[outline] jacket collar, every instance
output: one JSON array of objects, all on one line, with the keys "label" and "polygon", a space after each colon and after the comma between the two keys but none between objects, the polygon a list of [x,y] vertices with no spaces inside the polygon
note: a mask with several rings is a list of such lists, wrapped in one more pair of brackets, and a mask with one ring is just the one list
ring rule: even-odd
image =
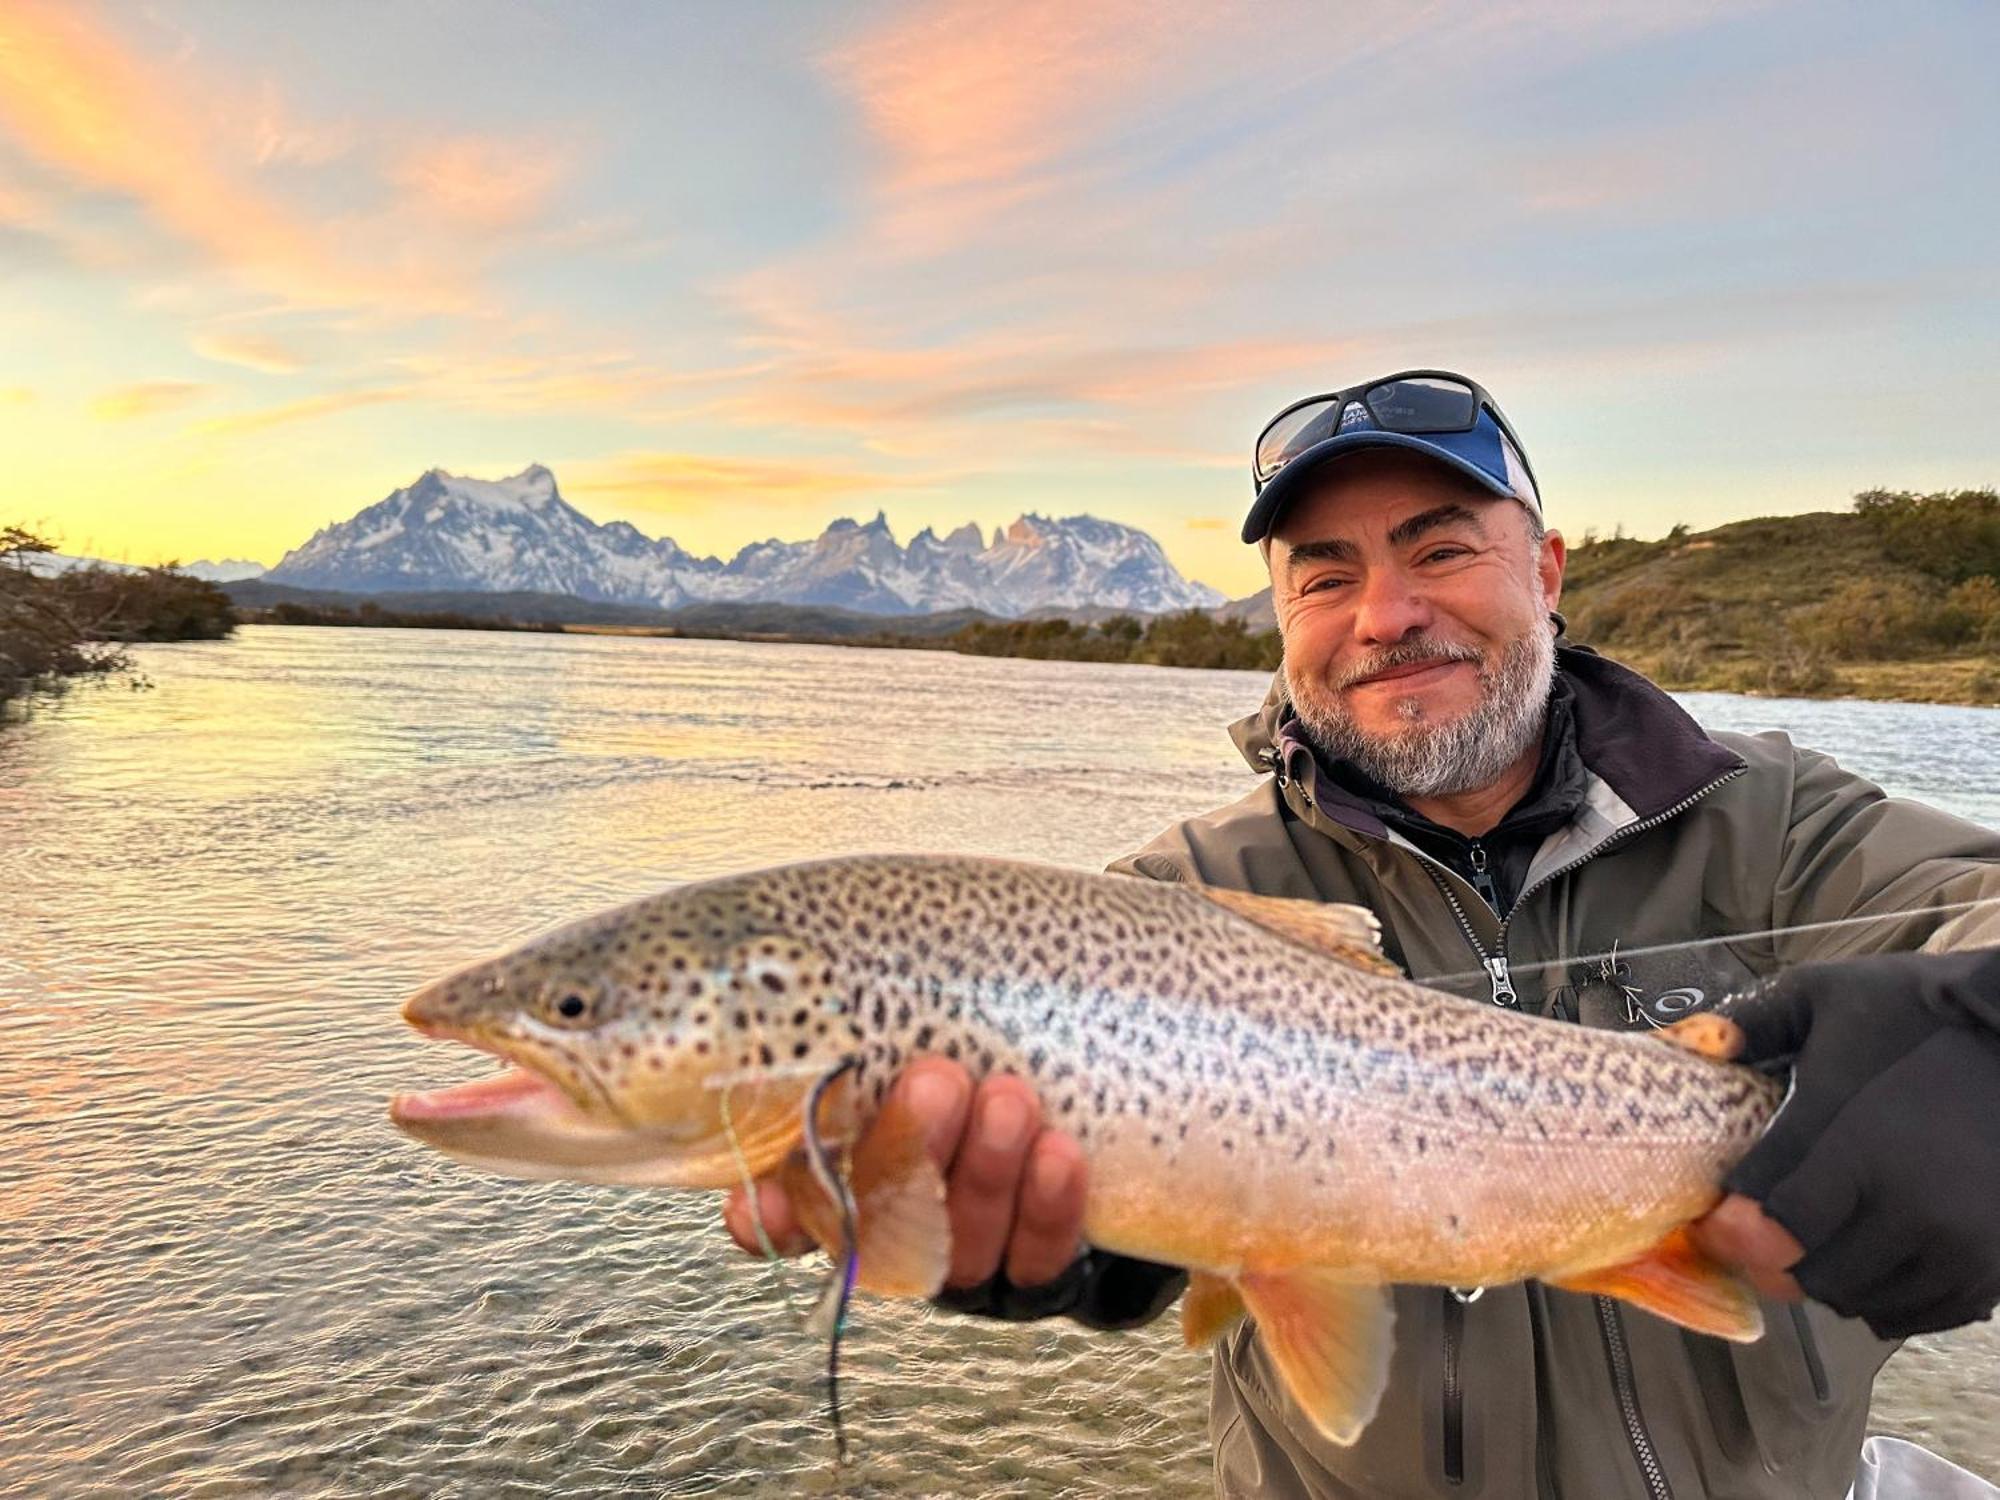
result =
[{"label": "jacket collar", "polygon": [[[1641,675],[1586,648],[1557,643],[1557,667],[1572,688],[1577,751],[1587,770],[1603,781],[1639,822],[1665,813],[1745,763],[1713,739],[1672,698]],[[1259,710],[1230,727],[1231,737],[1253,768],[1306,782],[1320,811],[1335,823],[1370,837],[1386,838],[1389,829],[1365,801],[1345,791],[1332,776],[1319,776],[1313,753],[1298,735],[1280,671]]]}]

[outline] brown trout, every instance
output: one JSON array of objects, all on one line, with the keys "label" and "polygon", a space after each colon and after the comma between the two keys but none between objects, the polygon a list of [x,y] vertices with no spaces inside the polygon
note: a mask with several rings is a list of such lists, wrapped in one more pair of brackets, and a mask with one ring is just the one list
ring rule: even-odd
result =
[{"label": "brown trout", "polygon": [[812,1085],[850,1061],[814,1119],[823,1140],[849,1146],[859,1286],[884,1295],[931,1296],[941,1288],[950,1251],[943,1182],[912,1121],[882,1115],[884,1092],[907,1057],[929,1051],[959,1060],[977,1077],[1010,1070],[1034,1084],[1049,1123],[1076,1136],[1089,1163],[1085,1234],[1093,1245],[1190,1270],[1182,1320],[1190,1344],[1207,1343],[1243,1314],[1253,1318],[1292,1397],[1327,1437],[1350,1443],[1376,1410],[1391,1353],[1388,1283],[1480,1287],[1527,1279],[1622,1298],[1689,1328],[1747,1342],[1762,1331],[1749,1289],[1694,1250],[1682,1229],[1719,1200],[1719,1182],[1776,1111],[1777,1085],[1717,1059],[1730,1023],[1712,1020],[1669,1043],[1544,1020],[1432,991],[1402,978],[1380,953],[1376,920],[1363,909],[977,858],[874,855],[793,865],[688,886],[574,923],[429,985],[406,1002],[405,1017],[427,1035],[466,1042],[517,1065],[500,1077],[392,1101],[392,1118],[409,1134],[478,1167],[517,1176],[717,1190],[777,1169],[822,1244],[838,1244],[839,1217],[798,1157]]}]

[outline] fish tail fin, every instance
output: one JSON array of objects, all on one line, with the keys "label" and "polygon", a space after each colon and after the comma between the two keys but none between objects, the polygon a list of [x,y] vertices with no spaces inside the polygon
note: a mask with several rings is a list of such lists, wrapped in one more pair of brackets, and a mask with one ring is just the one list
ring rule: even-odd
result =
[{"label": "fish tail fin", "polygon": [[1386,1384],[1392,1350],[1393,1311],[1382,1286],[1348,1280],[1326,1269],[1308,1267],[1273,1273],[1243,1272],[1235,1284],[1289,1394],[1323,1435],[1340,1445],[1352,1444],[1373,1417]]},{"label": "fish tail fin", "polygon": [[1628,1262],[1550,1281],[1562,1290],[1613,1297],[1633,1304],[1679,1326],[1735,1342],[1753,1342],[1763,1334],[1763,1315],[1751,1288],[1739,1277],[1699,1250],[1684,1227],[1673,1230],[1650,1250]]}]

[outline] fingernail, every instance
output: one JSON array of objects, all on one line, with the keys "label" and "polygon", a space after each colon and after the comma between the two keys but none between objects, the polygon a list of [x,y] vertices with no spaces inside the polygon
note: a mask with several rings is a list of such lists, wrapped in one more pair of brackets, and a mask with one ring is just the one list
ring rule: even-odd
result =
[{"label": "fingernail", "polygon": [[1067,1191],[1072,1178],[1073,1164],[1066,1156],[1046,1152],[1036,1161],[1031,1174],[1031,1184],[1034,1191],[1046,1200],[1058,1197]]},{"label": "fingernail", "polygon": [[905,1099],[910,1109],[929,1124],[947,1117],[957,1105],[958,1091],[948,1074],[926,1070],[914,1073],[907,1081]]},{"label": "fingernail", "polygon": [[1019,1149],[1025,1144],[1031,1123],[1029,1111],[1024,1101],[1015,1094],[1009,1092],[994,1094],[986,1103],[981,1114],[981,1136],[990,1148],[1011,1152]]}]

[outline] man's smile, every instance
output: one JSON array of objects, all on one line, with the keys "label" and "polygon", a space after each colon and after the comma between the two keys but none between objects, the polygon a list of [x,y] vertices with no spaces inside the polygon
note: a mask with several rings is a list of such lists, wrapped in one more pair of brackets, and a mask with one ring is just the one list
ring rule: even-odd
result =
[{"label": "man's smile", "polygon": [[1477,663],[1455,659],[1434,659],[1392,667],[1349,683],[1350,690],[1377,687],[1391,687],[1403,691],[1418,690],[1443,682],[1448,674],[1458,669],[1473,670]]}]

